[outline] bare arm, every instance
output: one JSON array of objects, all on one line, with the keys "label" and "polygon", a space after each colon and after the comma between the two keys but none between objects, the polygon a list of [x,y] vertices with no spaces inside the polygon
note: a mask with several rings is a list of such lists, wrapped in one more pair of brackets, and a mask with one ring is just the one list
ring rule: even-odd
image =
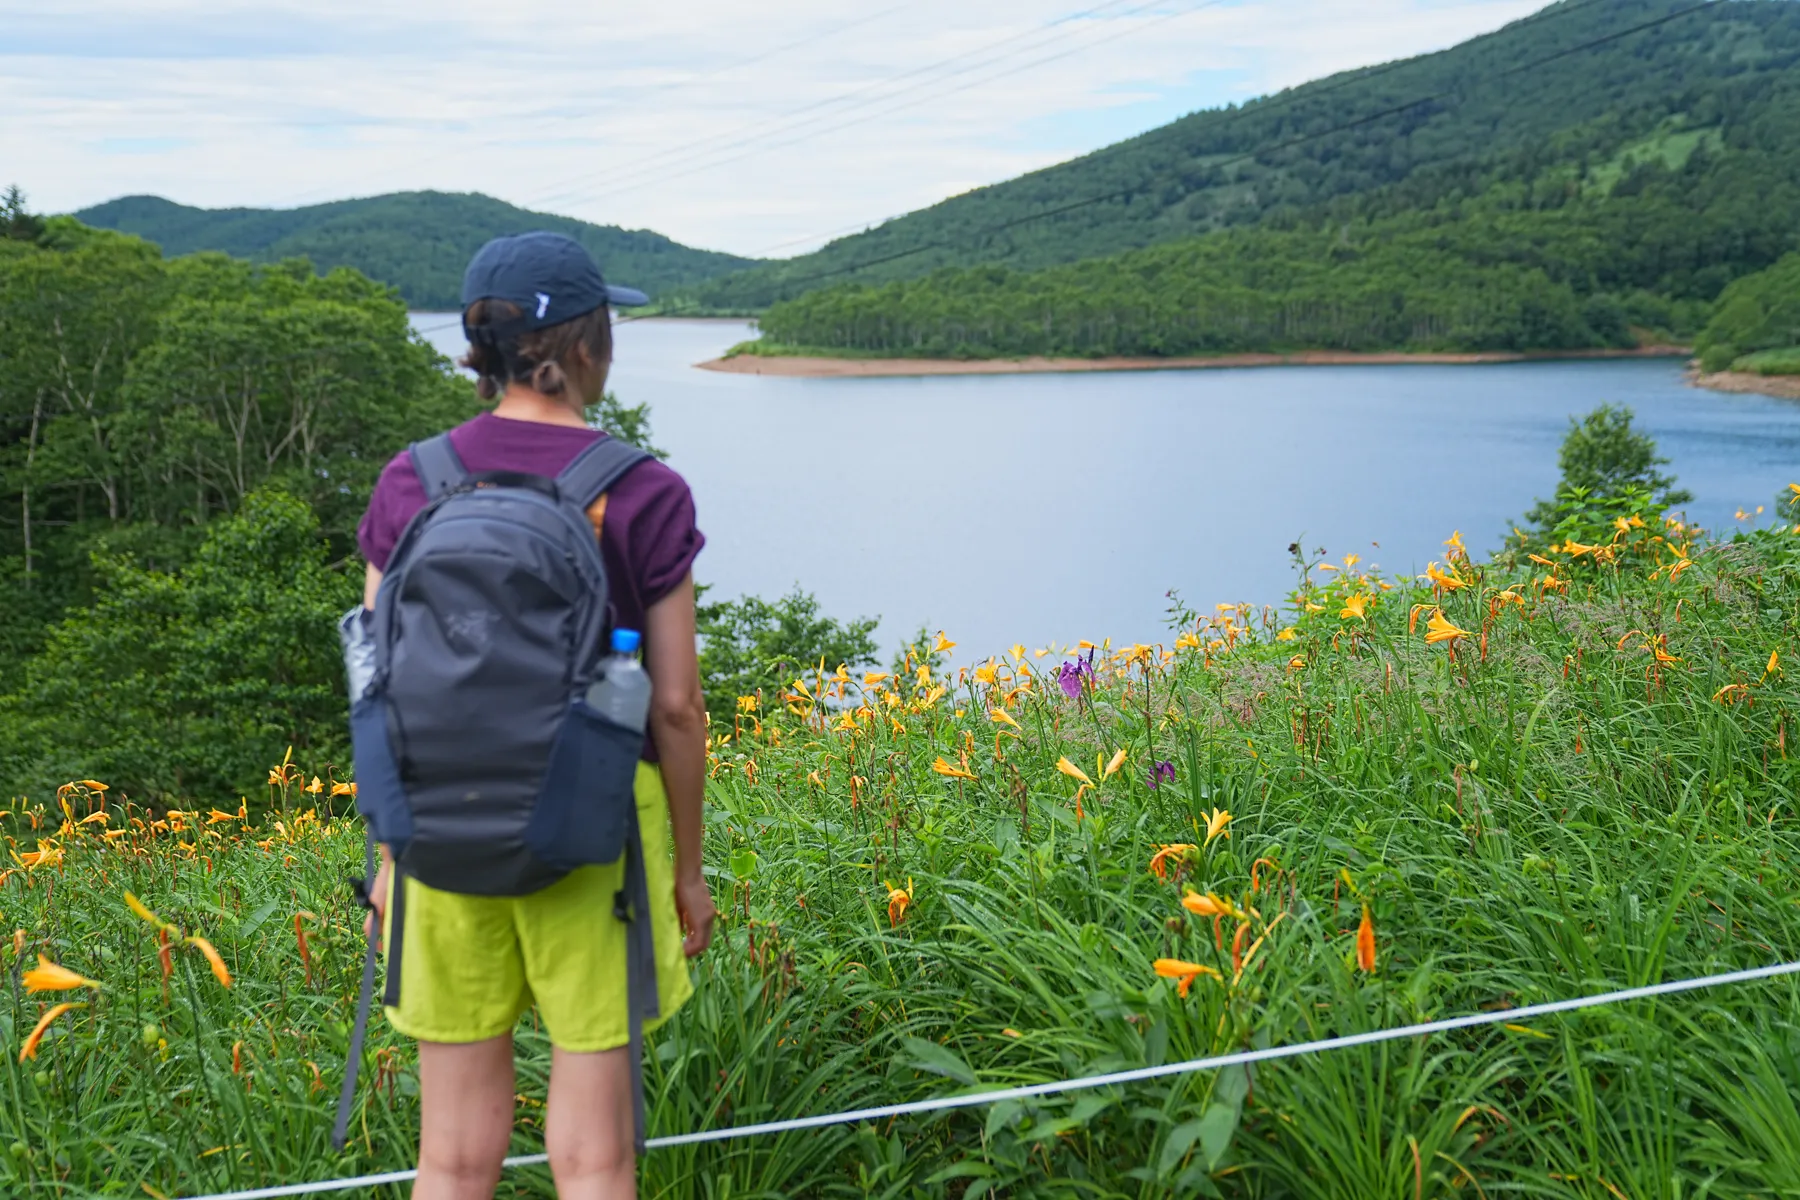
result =
[{"label": "bare arm", "polygon": [[646,612],[645,658],[652,685],[650,731],[658,752],[669,804],[675,847],[675,885],[677,906],[688,934],[683,947],[690,957],[699,954],[710,944],[715,907],[701,871],[702,817],[706,769],[706,713],[697,660],[694,585],[690,574]]}]

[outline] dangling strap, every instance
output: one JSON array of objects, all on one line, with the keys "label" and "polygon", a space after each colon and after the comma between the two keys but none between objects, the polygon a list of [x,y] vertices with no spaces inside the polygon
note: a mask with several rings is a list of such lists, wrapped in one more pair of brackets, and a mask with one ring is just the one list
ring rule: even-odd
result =
[{"label": "dangling strap", "polygon": [[640,1158],[645,1152],[647,1122],[643,1078],[643,1022],[661,1016],[653,932],[645,866],[635,800],[631,800],[632,809],[625,859],[624,887],[615,896],[614,915],[627,923],[627,986],[629,1043],[635,1150]]},{"label": "dangling strap", "polygon": [[627,472],[650,457],[648,453],[610,436],[603,436],[580,453],[556,478],[557,485],[564,495],[585,511]]},{"label": "dangling strap", "polygon": [[404,874],[397,859],[392,866],[392,882],[388,911],[388,938],[385,985],[383,999],[384,1007],[398,1007],[401,996],[402,958],[405,924],[405,899],[407,891]]},{"label": "dangling strap", "polygon": [[[366,950],[357,1010],[345,1060],[345,1074],[340,1093],[332,1136],[333,1150],[341,1151],[345,1148],[349,1122],[364,1046],[374,987],[380,932],[379,921],[372,924],[366,940]],[[374,833],[370,831],[367,838],[365,861],[365,878],[353,881],[359,902],[366,908],[373,909],[369,890],[377,873]]]},{"label": "dangling strap", "polygon": [[445,432],[413,444],[409,452],[414,471],[425,491],[428,500],[433,500],[463,485],[469,479],[469,473],[453,445],[449,433]]}]

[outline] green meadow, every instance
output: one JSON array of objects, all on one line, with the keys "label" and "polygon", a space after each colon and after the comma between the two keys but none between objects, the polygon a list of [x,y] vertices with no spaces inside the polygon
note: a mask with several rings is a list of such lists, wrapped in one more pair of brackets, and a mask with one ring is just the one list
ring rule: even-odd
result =
[{"label": "green meadow", "polygon": [[[1785,961],[1800,949],[1793,670],[1800,670],[1800,541],[1790,505],[1727,538],[1683,526],[1636,488],[1605,500],[1565,487],[1551,525],[1483,560],[1454,537],[1421,580],[1295,546],[1296,588],[1283,606],[1174,607],[1165,644],[1023,648],[951,670],[943,635],[905,648],[886,672],[818,664],[714,717],[707,845],[723,933],[696,966],[699,990],[646,1053],[654,1136],[1180,1061]],[[1108,1089],[649,1154],[645,1195],[703,1196],[1764,1197],[1800,1190],[1800,992],[1778,980]],[[204,795],[177,809],[140,807],[97,779],[12,804],[0,898],[8,995],[0,1010],[0,1195],[179,1196],[409,1166],[417,1103],[414,1051],[376,1021],[347,1153],[332,1154],[327,1137],[360,967],[360,918],[343,883],[363,850],[341,764],[275,763],[264,795]],[[538,1150],[549,1047],[529,1017],[521,1025],[517,1152]],[[509,1171],[501,1194],[550,1195],[547,1173]]]}]

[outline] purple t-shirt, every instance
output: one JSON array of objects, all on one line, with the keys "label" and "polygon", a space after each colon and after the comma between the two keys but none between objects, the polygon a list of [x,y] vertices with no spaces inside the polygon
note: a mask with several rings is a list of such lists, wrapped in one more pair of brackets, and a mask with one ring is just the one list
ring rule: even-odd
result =
[{"label": "purple t-shirt", "polygon": [[[647,609],[672,591],[688,573],[705,540],[695,523],[695,510],[690,490],[678,473],[660,462],[648,461],[632,469],[610,489],[601,527],[600,548],[607,573],[615,627],[643,630]],[[602,434],[590,429],[502,418],[486,412],[450,431],[452,444],[470,472],[509,470],[553,477]],[[404,450],[385,466],[358,529],[359,545],[368,563],[383,571],[402,531],[428,500]],[[646,743],[645,759],[656,762],[654,748]]]}]

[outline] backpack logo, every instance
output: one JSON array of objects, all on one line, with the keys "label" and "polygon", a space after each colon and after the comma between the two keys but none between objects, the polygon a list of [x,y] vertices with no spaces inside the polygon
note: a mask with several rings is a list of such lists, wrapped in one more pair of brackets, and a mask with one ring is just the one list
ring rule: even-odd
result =
[{"label": "backpack logo", "polygon": [[500,619],[500,615],[492,610],[477,610],[447,614],[445,620],[446,634],[449,640],[461,650],[477,653],[485,650],[491,642],[494,629]]}]

